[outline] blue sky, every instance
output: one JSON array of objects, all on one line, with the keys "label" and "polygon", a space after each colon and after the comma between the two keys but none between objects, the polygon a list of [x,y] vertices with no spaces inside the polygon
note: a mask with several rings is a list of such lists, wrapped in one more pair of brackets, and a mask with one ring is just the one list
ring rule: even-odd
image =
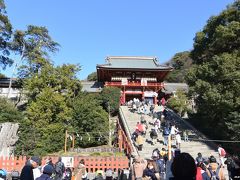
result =
[{"label": "blue sky", "polygon": [[[77,64],[81,65],[82,69],[78,75],[80,79],[85,79],[87,75],[96,70],[96,64],[104,64],[106,56],[157,56],[161,64],[170,59],[175,53],[187,50],[191,50],[194,36],[197,31],[201,30],[210,16],[219,14],[228,4],[233,2],[233,0],[100,0],[43,0],[39,1],[31,0],[5,0],[8,15],[12,24],[15,29],[26,29],[27,25],[35,25],[48,27],[51,37],[61,45],[60,51],[51,56],[56,65],[60,65],[64,63]],[[12,71],[9,67],[4,73],[10,77]]]}]

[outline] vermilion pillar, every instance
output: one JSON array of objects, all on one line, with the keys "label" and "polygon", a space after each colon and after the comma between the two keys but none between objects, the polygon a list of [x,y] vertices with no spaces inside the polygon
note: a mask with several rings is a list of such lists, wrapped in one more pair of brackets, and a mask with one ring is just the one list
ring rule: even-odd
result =
[{"label": "vermilion pillar", "polygon": [[125,85],[123,88],[123,94],[122,92],[123,100],[124,105],[126,102],[126,98],[125,89]]}]

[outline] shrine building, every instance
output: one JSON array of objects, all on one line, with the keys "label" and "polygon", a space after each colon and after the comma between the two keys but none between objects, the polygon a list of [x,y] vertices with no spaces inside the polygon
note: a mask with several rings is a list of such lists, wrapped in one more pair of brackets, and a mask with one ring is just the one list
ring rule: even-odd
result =
[{"label": "shrine building", "polygon": [[174,68],[158,64],[157,57],[133,56],[108,56],[106,59],[106,64],[97,65],[97,72],[98,82],[102,82],[106,88],[108,86],[117,87],[121,89],[121,105],[128,101],[134,99],[132,98],[137,98],[141,100],[147,100],[153,104],[157,104],[159,98],[159,94],[164,86],[163,80],[167,75]]}]

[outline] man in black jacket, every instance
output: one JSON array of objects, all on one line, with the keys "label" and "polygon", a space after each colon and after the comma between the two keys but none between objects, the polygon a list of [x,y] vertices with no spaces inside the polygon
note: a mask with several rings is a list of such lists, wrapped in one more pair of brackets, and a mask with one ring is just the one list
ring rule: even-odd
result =
[{"label": "man in black jacket", "polygon": [[36,156],[33,156],[26,164],[23,168],[21,172],[20,179],[21,180],[34,180],[33,171],[34,168],[38,167],[38,166],[40,163],[40,158]]},{"label": "man in black jacket", "polygon": [[55,171],[56,175],[55,176],[55,180],[62,180],[63,176],[63,174],[65,171],[65,167],[63,161],[62,163],[62,159],[63,158],[59,157],[58,161],[55,165]]}]

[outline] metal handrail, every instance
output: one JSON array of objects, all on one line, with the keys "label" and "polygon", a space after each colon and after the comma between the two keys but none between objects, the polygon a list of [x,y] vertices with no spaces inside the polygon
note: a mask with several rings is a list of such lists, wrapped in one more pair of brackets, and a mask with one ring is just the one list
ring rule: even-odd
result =
[{"label": "metal handrail", "polygon": [[129,127],[126,122],[126,119],[123,112],[122,108],[120,106],[119,111],[120,115],[124,128],[126,132],[126,134],[128,138],[131,143],[133,151],[134,152],[136,152],[139,157],[139,153],[134,145],[134,143],[131,137],[131,135]]},{"label": "metal handrail", "polygon": [[[191,124],[187,121],[185,120],[171,109],[167,107],[166,106],[166,110],[170,112],[171,112],[171,113],[174,117],[178,119],[178,121],[182,121],[186,126],[193,130],[194,133],[199,137],[201,137],[197,140],[210,139],[207,136],[200,131],[198,130]],[[213,142],[209,141],[205,141],[205,145],[206,144],[211,147],[215,152],[217,148],[217,144]]]}]

